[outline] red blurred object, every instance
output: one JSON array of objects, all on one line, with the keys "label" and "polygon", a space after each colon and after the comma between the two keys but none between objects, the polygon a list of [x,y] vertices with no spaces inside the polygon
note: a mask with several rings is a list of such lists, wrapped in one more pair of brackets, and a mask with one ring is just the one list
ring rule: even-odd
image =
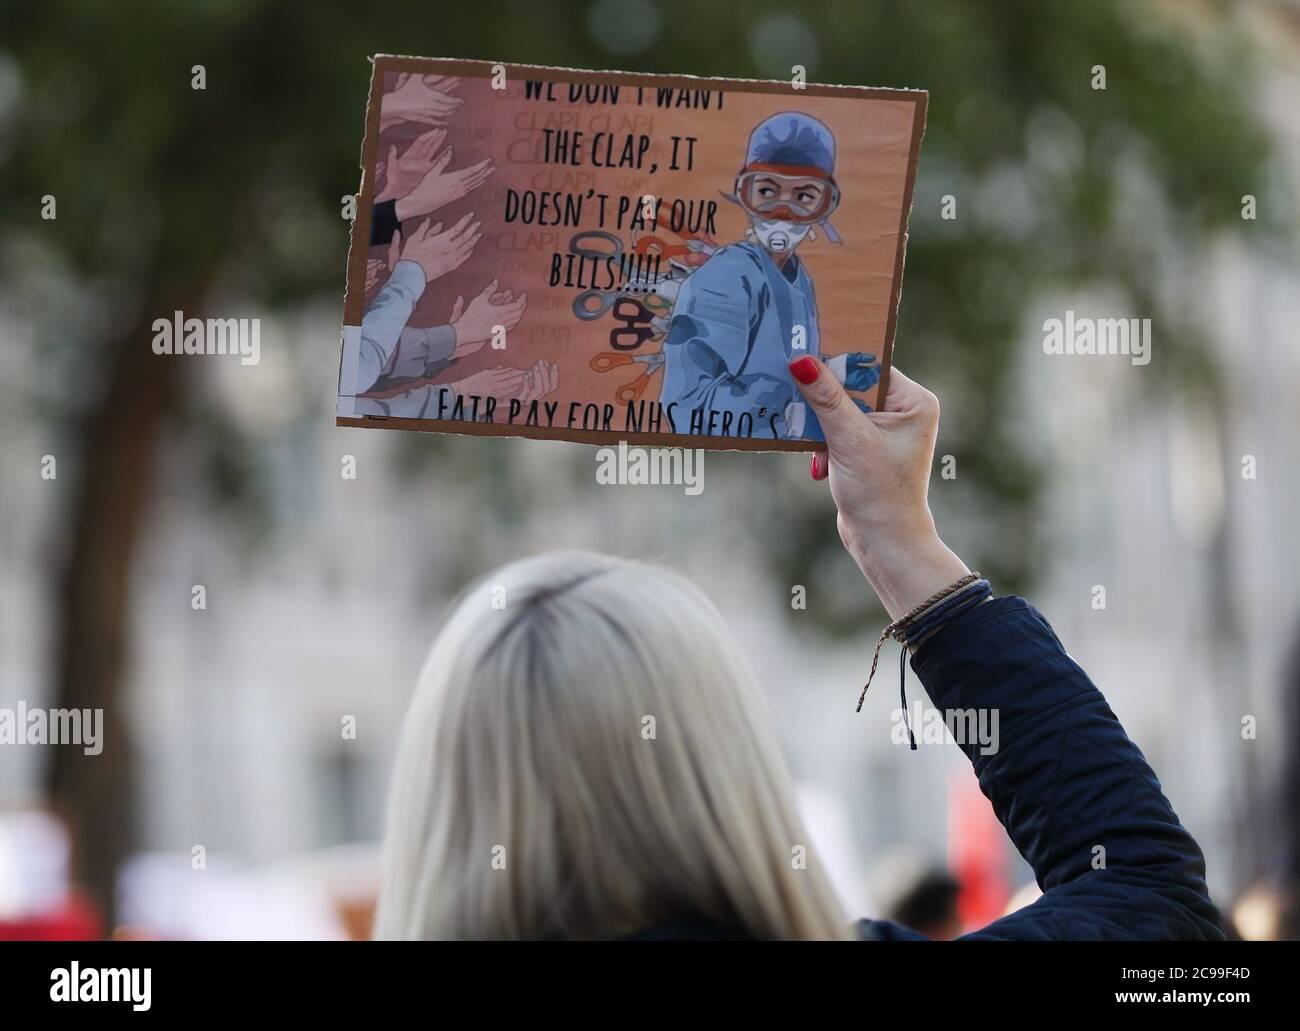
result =
[{"label": "red blurred object", "polygon": [[64,905],[55,911],[23,917],[0,919],[0,941],[84,941],[99,940],[103,935],[102,922],[98,910],[90,900],[74,891],[68,897]]},{"label": "red blurred object", "polygon": [[991,805],[980,789],[976,776],[968,767],[956,771],[948,784],[948,848],[949,868],[961,885],[957,902],[959,918],[965,931],[977,929],[1002,916],[1011,894],[1005,831],[995,815]]}]

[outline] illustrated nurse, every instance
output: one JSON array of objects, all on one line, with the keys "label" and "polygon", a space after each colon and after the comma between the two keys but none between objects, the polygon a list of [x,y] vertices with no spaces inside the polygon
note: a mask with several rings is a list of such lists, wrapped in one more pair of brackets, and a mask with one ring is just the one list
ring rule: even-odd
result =
[{"label": "illustrated nurse", "polygon": [[[738,174],[731,197],[750,217],[747,239],[721,248],[680,285],[663,347],[664,377],[660,403],[667,407],[676,433],[786,438],[823,439],[820,426],[799,395],[788,373],[788,362],[804,355],[821,356],[813,280],[795,251],[820,228],[833,243],[841,242],[828,220],[839,204],[840,192],[834,178],[835,139],[825,124],[806,114],[784,111],[761,122],[750,136],[745,164]],[[874,354],[852,353],[834,356],[826,363],[851,391],[869,390],[879,379],[879,364]]]}]

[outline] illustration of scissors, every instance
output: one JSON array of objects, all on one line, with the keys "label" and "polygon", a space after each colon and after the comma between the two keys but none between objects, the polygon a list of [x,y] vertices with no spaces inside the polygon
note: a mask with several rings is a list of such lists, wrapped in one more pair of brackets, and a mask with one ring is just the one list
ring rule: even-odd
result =
[{"label": "illustration of scissors", "polygon": [[672,313],[673,306],[672,301],[662,295],[656,288],[656,292],[641,295],[637,298],[648,311],[657,316],[664,317]]},{"label": "illustration of scissors", "polygon": [[689,268],[697,267],[702,264],[718,249],[716,243],[708,238],[702,238],[697,234],[686,231],[677,234],[685,243],[673,245],[658,234],[640,235],[634,230],[633,237],[635,252],[639,255],[658,255],[660,259],[671,263],[675,261],[679,264]]},{"label": "illustration of scissors", "polygon": [[670,315],[681,285],[692,270],[679,264],[674,264],[665,272],[661,272],[657,275],[645,275],[634,279],[629,282],[626,289],[626,295],[635,298],[650,312],[662,316]]},{"label": "illustration of scissors", "polygon": [[[670,260],[668,271],[657,276],[641,277],[616,290],[588,289],[579,294],[573,301],[573,313],[581,320],[592,321],[600,318],[610,311],[620,299],[630,297],[642,304],[651,313],[664,316],[670,312],[682,279],[689,274],[695,263]],[[607,231],[593,230],[576,234],[570,239],[569,252],[579,257],[603,261],[611,258],[617,261],[624,256],[623,239]],[[693,240],[683,248],[703,262],[716,248],[715,244]],[[660,237],[634,237],[639,254],[654,253],[653,247],[665,245]],[[601,245],[596,247],[589,245],[594,241]],[[641,250],[643,244],[650,245]]]},{"label": "illustration of scissors", "polygon": [[612,309],[614,320],[619,325],[609,333],[610,346],[618,351],[638,351],[646,342],[661,340],[669,329],[669,318],[658,316],[643,303],[644,298],[625,296],[617,299]]},{"label": "illustration of scissors", "polygon": [[615,392],[615,400],[622,404],[632,403],[640,399],[649,383],[652,376],[662,368],[665,360],[661,351],[651,354],[633,354],[613,352],[601,352],[590,361],[590,368],[599,373],[605,373],[621,366],[638,364],[643,367],[637,378],[617,388]]},{"label": "illustration of scissors", "polygon": [[[579,257],[604,261],[611,258],[617,261],[623,257],[624,247],[623,240],[608,231],[592,230],[576,234],[570,239],[569,252]],[[608,312],[623,294],[624,290],[600,290],[592,288],[584,291],[575,298],[573,304],[574,313],[580,320],[589,321],[598,319]],[[588,246],[590,241],[596,241],[603,245],[599,247]]]}]

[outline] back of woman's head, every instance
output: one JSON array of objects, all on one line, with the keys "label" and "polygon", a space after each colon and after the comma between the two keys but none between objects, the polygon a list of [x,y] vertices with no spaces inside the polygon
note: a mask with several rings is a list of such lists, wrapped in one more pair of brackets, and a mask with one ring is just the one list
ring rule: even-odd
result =
[{"label": "back of woman's head", "polygon": [[703,594],[679,576],[646,565],[585,553],[551,553],[505,566],[468,593],[433,646],[407,718],[394,774],[376,936],[382,938],[549,938],[622,936],[674,919],[700,918],[761,938],[841,937],[848,924],[812,852],[794,807],[789,779],[771,731],[764,701],[717,611]]}]

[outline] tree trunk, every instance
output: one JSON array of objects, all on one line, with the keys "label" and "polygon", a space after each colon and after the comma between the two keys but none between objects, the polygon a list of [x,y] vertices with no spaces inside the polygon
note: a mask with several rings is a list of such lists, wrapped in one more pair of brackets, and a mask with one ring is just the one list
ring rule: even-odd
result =
[{"label": "tree trunk", "polygon": [[55,639],[55,707],[102,709],[101,753],[87,756],[81,747],[65,745],[52,748],[46,788],[54,810],[65,819],[72,839],[74,880],[98,905],[109,929],[115,920],[114,887],[120,865],[135,845],[134,768],[127,706],[126,676],[131,625],[130,578],[136,541],[149,508],[162,425],[181,383],[180,357],[152,354],[150,324],[157,311],[173,311],[171,304],[147,309],[139,324],[113,344],[109,384],[78,430],[80,475],[61,574]]}]

